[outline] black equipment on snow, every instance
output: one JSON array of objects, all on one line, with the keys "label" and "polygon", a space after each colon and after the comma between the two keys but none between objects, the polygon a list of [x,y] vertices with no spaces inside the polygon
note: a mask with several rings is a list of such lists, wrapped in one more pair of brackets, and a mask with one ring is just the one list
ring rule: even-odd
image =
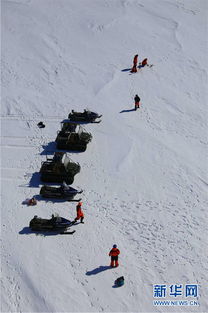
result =
[{"label": "black equipment on snow", "polygon": [[[74,130],[71,130],[71,125],[74,125],[69,122],[65,121],[62,124],[62,129],[58,133],[56,140],[55,140],[57,144],[57,149],[83,152],[87,149],[87,144],[91,141],[92,137],[91,133],[86,132],[82,126],[80,125],[76,125],[75,123],[76,126]],[[77,129],[78,127],[78,131],[76,131]]]},{"label": "black equipment on snow", "polygon": [[45,198],[53,198],[64,199],[68,201],[76,201],[77,202],[82,200],[80,199],[76,199],[74,200],[74,197],[78,194],[80,194],[84,191],[82,190],[79,191],[65,184],[63,184],[59,187],[45,185],[43,186],[42,187],[40,191],[40,195]]},{"label": "black equipment on snow", "polygon": [[44,126],[43,122],[40,122],[36,125],[40,128],[45,128],[45,124]]},{"label": "black equipment on snow", "polygon": [[69,112],[68,119],[69,117],[70,121],[80,122],[91,123],[98,123],[101,121],[96,121],[96,119],[101,117],[103,115],[98,115],[98,113],[90,111],[86,109],[85,108],[84,112],[75,112],[73,109],[70,114]]},{"label": "black equipment on snow", "polygon": [[115,280],[115,286],[119,287],[123,285],[124,285],[124,277],[122,276],[118,278]]},{"label": "black equipment on snow", "polygon": [[50,219],[44,219],[37,216],[33,216],[35,217],[30,221],[29,226],[33,231],[43,231],[41,230],[55,231],[59,230],[63,232],[67,230],[72,224],[73,226],[72,222],[62,217],[52,215],[52,218]]},{"label": "black equipment on snow", "polygon": [[74,176],[78,173],[80,172],[80,167],[79,163],[76,163],[71,160],[66,153],[62,152],[55,152],[55,153],[52,159],[48,158],[47,157],[47,161],[43,162],[40,171],[41,176],[41,180],[44,182],[50,182],[59,183],[66,182],[66,184],[72,184],[74,180]]}]

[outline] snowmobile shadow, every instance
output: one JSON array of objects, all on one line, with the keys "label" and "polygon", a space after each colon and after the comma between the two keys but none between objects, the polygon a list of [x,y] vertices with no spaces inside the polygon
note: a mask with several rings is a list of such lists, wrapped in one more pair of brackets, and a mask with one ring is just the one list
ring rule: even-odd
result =
[{"label": "snowmobile shadow", "polygon": [[125,110],[120,111],[119,113],[124,113],[131,112],[135,111],[134,107],[133,109]]},{"label": "snowmobile shadow", "polygon": [[131,68],[129,68],[121,70],[122,72],[126,72],[131,70]]},{"label": "snowmobile shadow", "polygon": [[33,196],[38,202],[42,201],[47,202],[57,203],[72,202],[78,202],[80,200],[81,202],[81,198],[79,199],[73,199],[71,200],[63,198],[64,199],[58,198],[45,198],[43,197],[39,194]]},{"label": "snowmobile shadow", "polygon": [[56,143],[54,142],[50,142],[46,145],[42,145],[43,151],[39,154],[42,155],[53,155],[56,150]]},{"label": "snowmobile shadow", "polygon": [[53,155],[55,151],[56,152],[61,152],[75,154],[82,153],[82,151],[66,149],[62,150],[63,149],[57,149],[56,146],[56,142],[51,142],[46,145],[44,145],[42,146],[43,150],[40,154],[41,155]]},{"label": "snowmobile shadow", "polygon": [[32,233],[31,229],[28,227],[24,227],[20,232],[19,230],[19,234],[28,234]]},{"label": "snowmobile shadow", "polygon": [[36,173],[33,173],[29,183],[29,187],[36,187],[38,188],[40,184],[40,173],[38,172],[34,172]]},{"label": "snowmobile shadow", "polygon": [[67,149],[61,150],[63,149],[58,149],[55,151],[61,152],[73,154],[81,154],[85,152],[86,151],[73,150]]},{"label": "snowmobile shadow", "polygon": [[99,266],[99,267],[91,271],[86,272],[86,275],[90,276],[91,275],[95,275],[99,273],[107,270],[113,268],[110,266]]},{"label": "snowmobile shadow", "polygon": [[83,125],[92,123],[89,121],[72,121],[68,119],[64,119],[61,123],[67,123],[80,125],[79,124]]},{"label": "snowmobile shadow", "polygon": [[60,235],[60,230],[54,231],[34,231],[29,228],[31,227],[24,227],[20,232],[19,230],[19,234],[22,235],[26,235],[35,234],[37,236],[42,236],[46,237],[47,236],[51,236]]}]

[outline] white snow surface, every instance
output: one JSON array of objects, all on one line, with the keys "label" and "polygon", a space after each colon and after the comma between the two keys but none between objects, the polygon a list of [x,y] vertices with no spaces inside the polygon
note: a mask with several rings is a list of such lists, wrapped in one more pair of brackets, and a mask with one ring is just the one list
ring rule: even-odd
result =
[{"label": "white snow surface", "polygon": [[[2,56],[1,155],[1,312],[208,312],[207,193],[207,93],[207,0],[7,0],[2,2]],[[37,206],[31,207],[21,204],[26,199],[39,194],[38,172],[46,153],[52,153],[55,147],[53,143],[60,128],[60,122],[67,117],[71,109],[82,111],[85,107],[102,114],[102,122],[98,124],[88,124],[84,128],[92,133],[93,139],[84,153],[70,153],[70,157],[81,165],[81,172],[75,176],[73,186],[84,190],[82,196],[85,224],[73,225],[76,232],[72,235],[35,234],[30,232],[28,226],[34,214],[47,219],[54,213],[72,220],[76,215],[76,203],[39,200]],[[169,307],[153,306],[153,284],[199,284],[199,306],[179,307]],[[139,54],[139,61],[147,57],[153,68],[144,68],[134,75],[124,69],[131,68],[134,54]],[[121,251],[118,268],[104,270],[111,263],[108,254],[114,243]],[[120,288],[112,288],[115,278],[124,275],[126,284]],[[133,111],[135,93],[140,96],[142,105],[138,111]],[[43,130],[37,127],[38,121],[43,121],[46,126]]]}]

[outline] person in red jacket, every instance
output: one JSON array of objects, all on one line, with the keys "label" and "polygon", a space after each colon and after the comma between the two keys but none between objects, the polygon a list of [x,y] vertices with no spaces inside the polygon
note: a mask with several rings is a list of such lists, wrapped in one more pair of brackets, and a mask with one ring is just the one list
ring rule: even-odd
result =
[{"label": "person in red jacket", "polygon": [[[120,253],[119,248],[118,250],[117,245],[114,244],[112,249],[110,250],[109,255],[111,257],[111,261],[110,265],[111,267],[118,267],[119,265],[118,260],[118,256]],[[115,262],[115,266],[114,266],[114,262]]]},{"label": "person in red jacket", "polygon": [[133,66],[131,70],[132,74],[133,73],[137,72],[137,68],[138,58],[138,54],[134,56],[133,62]]},{"label": "person in red jacket", "polygon": [[83,223],[85,222],[83,222],[84,218],[84,214],[81,207],[82,206],[82,202],[79,202],[76,207],[77,216],[74,221],[75,222],[79,220],[80,218],[80,222]]}]

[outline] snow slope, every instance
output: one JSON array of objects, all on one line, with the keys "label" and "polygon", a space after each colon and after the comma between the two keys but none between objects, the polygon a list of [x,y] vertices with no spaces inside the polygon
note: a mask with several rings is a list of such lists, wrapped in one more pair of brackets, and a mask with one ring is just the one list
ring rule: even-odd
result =
[{"label": "snow slope", "polygon": [[[1,312],[208,312],[207,223],[207,96],[206,90],[207,80],[207,0],[201,0],[101,0],[2,0],[2,95],[1,118],[1,241],[2,245],[1,254]],[[40,187],[37,173],[46,153],[52,153],[55,147],[53,143],[61,122],[72,109],[81,110],[87,107],[103,115],[101,124],[89,124],[85,128],[93,134],[93,139],[84,153],[73,153],[70,157],[81,165],[81,172],[75,176],[74,186],[84,189],[82,196],[85,219],[85,225],[75,225],[76,233],[72,236],[40,234],[36,235],[28,230],[29,221],[35,215],[47,218],[54,212],[72,220],[75,216],[75,203],[46,201],[41,200],[36,207],[28,207],[22,204],[25,199],[39,194]],[[199,284],[199,307],[153,307],[153,284]],[[146,57],[156,66],[144,69],[133,75],[126,71],[132,64],[133,57],[137,52],[140,61]],[[108,252],[115,242],[121,251],[120,266],[116,269],[105,269],[109,264]],[[132,111],[134,97],[137,92],[142,101],[141,110]],[[121,288],[112,288],[114,280],[121,275],[125,276],[125,285]],[[47,126],[43,129],[37,128],[38,121],[43,121]]]}]

